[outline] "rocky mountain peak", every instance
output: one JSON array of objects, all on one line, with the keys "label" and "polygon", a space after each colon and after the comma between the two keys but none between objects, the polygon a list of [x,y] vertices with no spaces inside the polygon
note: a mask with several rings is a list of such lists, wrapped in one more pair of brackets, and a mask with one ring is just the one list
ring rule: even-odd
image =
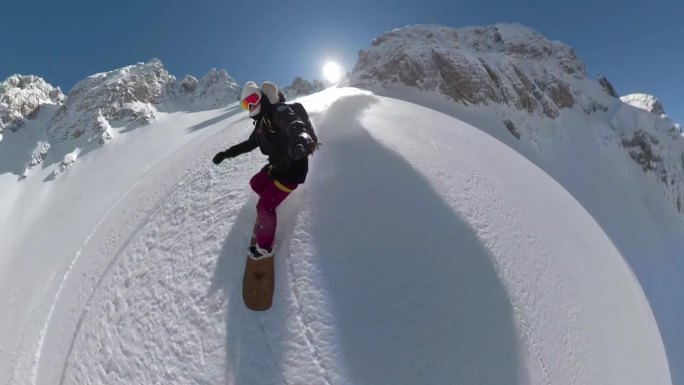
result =
[{"label": "rocky mountain peak", "polygon": [[477,104],[499,103],[514,106],[531,114],[540,113],[551,118],[558,117],[560,109],[574,106],[577,101],[571,86],[573,79],[586,79],[586,66],[578,59],[571,48],[562,43],[549,40],[530,28],[515,24],[499,24],[486,27],[467,27],[458,29],[433,25],[416,25],[390,31],[373,40],[369,49],[361,51],[350,80],[350,85],[372,89],[378,86],[405,85],[424,91],[437,91],[453,100],[468,105]]},{"label": "rocky mountain peak", "polygon": [[43,79],[36,76],[13,75],[0,83],[0,135],[5,130],[15,131],[22,127],[25,119],[30,119],[38,113],[41,105],[48,104],[54,104],[59,105],[64,101],[65,97],[61,90],[52,86]]},{"label": "rocky mountain peak", "polygon": [[657,115],[664,115],[665,113],[664,109],[661,102],[654,96],[646,94],[640,93],[633,93],[635,94],[630,94],[620,97],[622,101],[633,106],[649,112],[653,113]]},{"label": "rocky mountain peak", "polygon": [[300,77],[296,77],[291,85],[282,88],[281,90],[288,99],[292,99],[298,97],[312,94],[323,90],[326,86],[322,82],[318,80],[308,81]]},{"label": "rocky mountain peak", "polygon": [[240,85],[223,69],[219,70],[213,68],[199,81],[193,77],[187,75],[181,82],[181,87],[184,92],[190,94],[193,103],[202,108],[217,108],[238,101],[241,90]]},{"label": "rocky mountain peak", "polygon": [[[393,96],[396,91],[417,103],[440,95],[455,102],[453,107],[444,107],[449,112],[459,116],[517,148],[533,161],[546,140],[560,146],[572,130],[573,135],[582,127],[592,127],[585,140],[596,140],[598,145],[612,146],[625,153],[627,161],[633,161],[646,173],[653,176],[680,213],[684,211],[684,140],[680,127],[666,116],[660,102],[651,95],[635,94],[620,97],[604,75],[594,80],[588,78],[585,66],[567,45],[546,38],[532,29],[516,24],[498,24],[484,27],[451,28],[433,25],[414,25],[390,31],[373,40],[369,48],[361,51],[350,78],[350,85]],[[510,143],[510,134],[516,139]]]},{"label": "rocky mountain peak", "polygon": [[86,135],[96,135],[100,141],[103,132],[99,128],[103,124],[102,120],[122,122],[136,122],[144,125],[155,119],[153,105],[161,103],[173,97],[175,90],[175,79],[164,67],[160,60],[153,59],[145,63],[140,63],[115,70],[92,75],[75,85],[72,90],[68,93],[66,102],[57,112],[49,124],[49,132],[54,140],[61,141]]},{"label": "rocky mountain peak", "polygon": [[618,95],[615,89],[610,81],[603,75],[599,75],[598,77],[597,75],[597,81],[606,94],[612,97],[617,98],[618,98]]}]

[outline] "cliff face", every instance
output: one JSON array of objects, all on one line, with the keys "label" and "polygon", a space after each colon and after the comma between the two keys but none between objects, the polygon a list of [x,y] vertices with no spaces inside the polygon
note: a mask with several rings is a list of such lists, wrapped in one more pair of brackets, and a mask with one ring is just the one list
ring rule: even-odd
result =
[{"label": "cliff face", "polygon": [[416,95],[411,101],[419,103],[434,94],[459,106],[461,117],[474,116],[476,125],[498,137],[512,136],[515,140],[512,145],[529,156],[538,148],[543,140],[562,142],[568,133],[578,131],[577,122],[602,128],[591,134],[598,145],[616,146],[623,150],[626,160],[634,162],[645,172],[654,176],[679,212],[684,212],[684,143],[680,127],[667,117],[661,104],[653,96],[638,94],[619,98],[612,84],[602,75],[595,80],[589,78],[584,64],[567,45],[547,39],[536,31],[520,25],[499,24],[485,27],[451,28],[433,25],[416,25],[390,31],[373,40],[369,48],[362,50],[350,78],[350,85],[375,91],[403,88]]},{"label": "cliff face", "polygon": [[499,25],[456,29],[430,25],[409,27],[389,32],[373,40],[369,49],[360,52],[358,61],[352,73],[351,85],[367,88],[377,85],[403,84],[425,91],[437,91],[455,101],[466,104],[502,103],[532,113],[540,113],[552,118],[557,118],[559,109],[573,107],[578,101],[570,84],[572,79],[586,78],[586,68],[569,47],[561,43],[550,41],[531,29],[516,25]]}]

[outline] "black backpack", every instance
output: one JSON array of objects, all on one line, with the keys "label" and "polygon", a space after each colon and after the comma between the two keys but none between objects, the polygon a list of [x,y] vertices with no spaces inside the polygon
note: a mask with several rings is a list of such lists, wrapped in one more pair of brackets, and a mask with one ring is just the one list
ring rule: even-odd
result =
[{"label": "black backpack", "polygon": [[307,149],[310,155],[311,154],[320,147],[321,143],[318,142],[318,139],[313,126],[311,122],[308,114],[304,106],[300,103],[299,102],[288,104],[292,109],[297,116],[302,120],[305,126],[306,131],[313,140],[313,145]]}]

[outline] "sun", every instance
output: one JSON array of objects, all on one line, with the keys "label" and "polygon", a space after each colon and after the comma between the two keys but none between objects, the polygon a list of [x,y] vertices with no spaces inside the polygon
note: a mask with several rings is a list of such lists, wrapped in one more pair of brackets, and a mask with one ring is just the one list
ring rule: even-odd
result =
[{"label": "sun", "polygon": [[323,67],[323,74],[326,80],[331,83],[336,83],[342,78],[343,74],[343,70],[341,66],[337,63],[333,61],[327,61]]}]

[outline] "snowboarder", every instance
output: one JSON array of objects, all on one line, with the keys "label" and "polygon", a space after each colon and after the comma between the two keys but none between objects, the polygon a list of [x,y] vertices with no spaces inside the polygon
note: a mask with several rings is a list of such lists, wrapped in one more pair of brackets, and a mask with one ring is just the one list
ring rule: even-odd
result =
[{"label": "snowboarder", "polygon": [[307,127],[302,120],[285,101],[283,94],[278,90],[276,85],[270,82],[263,82],[260,89],[254,81],[249,81],[244,85],[241,96],[241,107],[249,112],[249,116],[254,120],[254,129],[248,139],[216,154],[213,159],[214,164],[218,164],[227,159],[252,151],[258,147],[264,155],[268,155],[268,164],[250,179],[250,187],[260,196],[257,205],[257,218],[251,244],[247,256],[256,259],[272,257],[277,220],[276,209],[300,184],[304,183],[308,172],[308,156],[317,144],[307,132]]}]

